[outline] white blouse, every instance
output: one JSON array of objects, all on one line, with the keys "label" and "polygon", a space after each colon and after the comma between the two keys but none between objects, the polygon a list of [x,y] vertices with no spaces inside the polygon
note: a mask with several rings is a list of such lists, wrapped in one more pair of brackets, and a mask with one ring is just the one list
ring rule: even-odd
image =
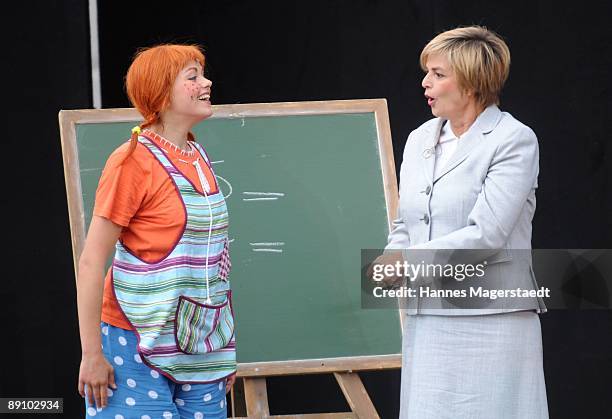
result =
[{"label": "white blouse", "polygon": [[457,148],[460,137],[456,137],[452,130],[448,121],[446,121],[442,127],[438,143],[436,144],[435,153],[434,178],[436,178]]}]

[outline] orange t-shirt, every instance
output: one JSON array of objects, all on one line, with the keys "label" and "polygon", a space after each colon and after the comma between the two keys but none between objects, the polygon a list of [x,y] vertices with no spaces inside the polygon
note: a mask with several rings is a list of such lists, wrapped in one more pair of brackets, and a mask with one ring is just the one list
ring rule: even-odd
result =
[{"label": "orange t-shirt", "polygon": [[[186,221],[183,204],[173,181],[165,169],[152,153],[143,145],[138,143],[133,153],[121,164],[130,143],[126,143],[115,150],[108,158],[97,189],[93,214],[107,219],[123,227],[120,237],[121,242],[137,256],[148,262],[156,261],[166,256],[173,246],[180,238]],[[202,186],[193,163],[199,157],[201,168],[214,194],[218,189],[218,185],[212,172],[195,147],[191,146],[193,152],[184,152],[158,135],[145,130],[143,134],[161,148],[169,159],[184,176],[202,193]],[[114,295],[110,279],[110,268],[105,277],[101,320],[117,327],[130,330],[131,326],[123,314]]]}]

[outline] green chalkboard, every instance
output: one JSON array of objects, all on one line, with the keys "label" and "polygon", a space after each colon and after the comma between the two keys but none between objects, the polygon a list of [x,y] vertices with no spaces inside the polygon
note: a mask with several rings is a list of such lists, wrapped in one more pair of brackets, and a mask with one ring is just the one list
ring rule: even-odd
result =
[{"label": "green chalkboard", "polygon": [[[372,357],[400,353],[401,331],[398,311],[361,308],[360,249],[384,247],[397,191],[385,100],[365,100],[304,103],[214,106],[215,116],[193,128],[196,139],[208,152],[229,208],[232,272],[230,276],[234,298],[238,360],[240,364],[288,361],[295,363],[323,359]],[[128,138],[131,128],[140,117],[132,110],[64,111],[60,115],[67,185],[75,254],[79,254],[84,236],[84,226],[89,224],[98,180],[108,155]]]}]

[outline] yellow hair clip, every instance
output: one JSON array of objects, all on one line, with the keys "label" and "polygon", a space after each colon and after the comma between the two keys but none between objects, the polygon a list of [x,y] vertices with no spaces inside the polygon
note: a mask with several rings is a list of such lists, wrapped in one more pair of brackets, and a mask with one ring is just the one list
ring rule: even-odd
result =
[{"label": "yellow hair clip", "polygon": [[137,126],[133,127],[131,131],[133,135],[134,134],[140,135],[141,131],[141,130],[140,126]]}]

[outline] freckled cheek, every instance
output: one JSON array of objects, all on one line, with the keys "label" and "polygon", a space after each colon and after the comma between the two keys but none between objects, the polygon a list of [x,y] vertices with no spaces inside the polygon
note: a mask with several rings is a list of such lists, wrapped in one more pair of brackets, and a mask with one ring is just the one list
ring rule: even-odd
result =
[{"label": "freckled cheek", "polygon": [[185,83],[184,85],[184,89],[186,94],[193,99],[197,94],[197,86],[194,84],[196,83]]}]

